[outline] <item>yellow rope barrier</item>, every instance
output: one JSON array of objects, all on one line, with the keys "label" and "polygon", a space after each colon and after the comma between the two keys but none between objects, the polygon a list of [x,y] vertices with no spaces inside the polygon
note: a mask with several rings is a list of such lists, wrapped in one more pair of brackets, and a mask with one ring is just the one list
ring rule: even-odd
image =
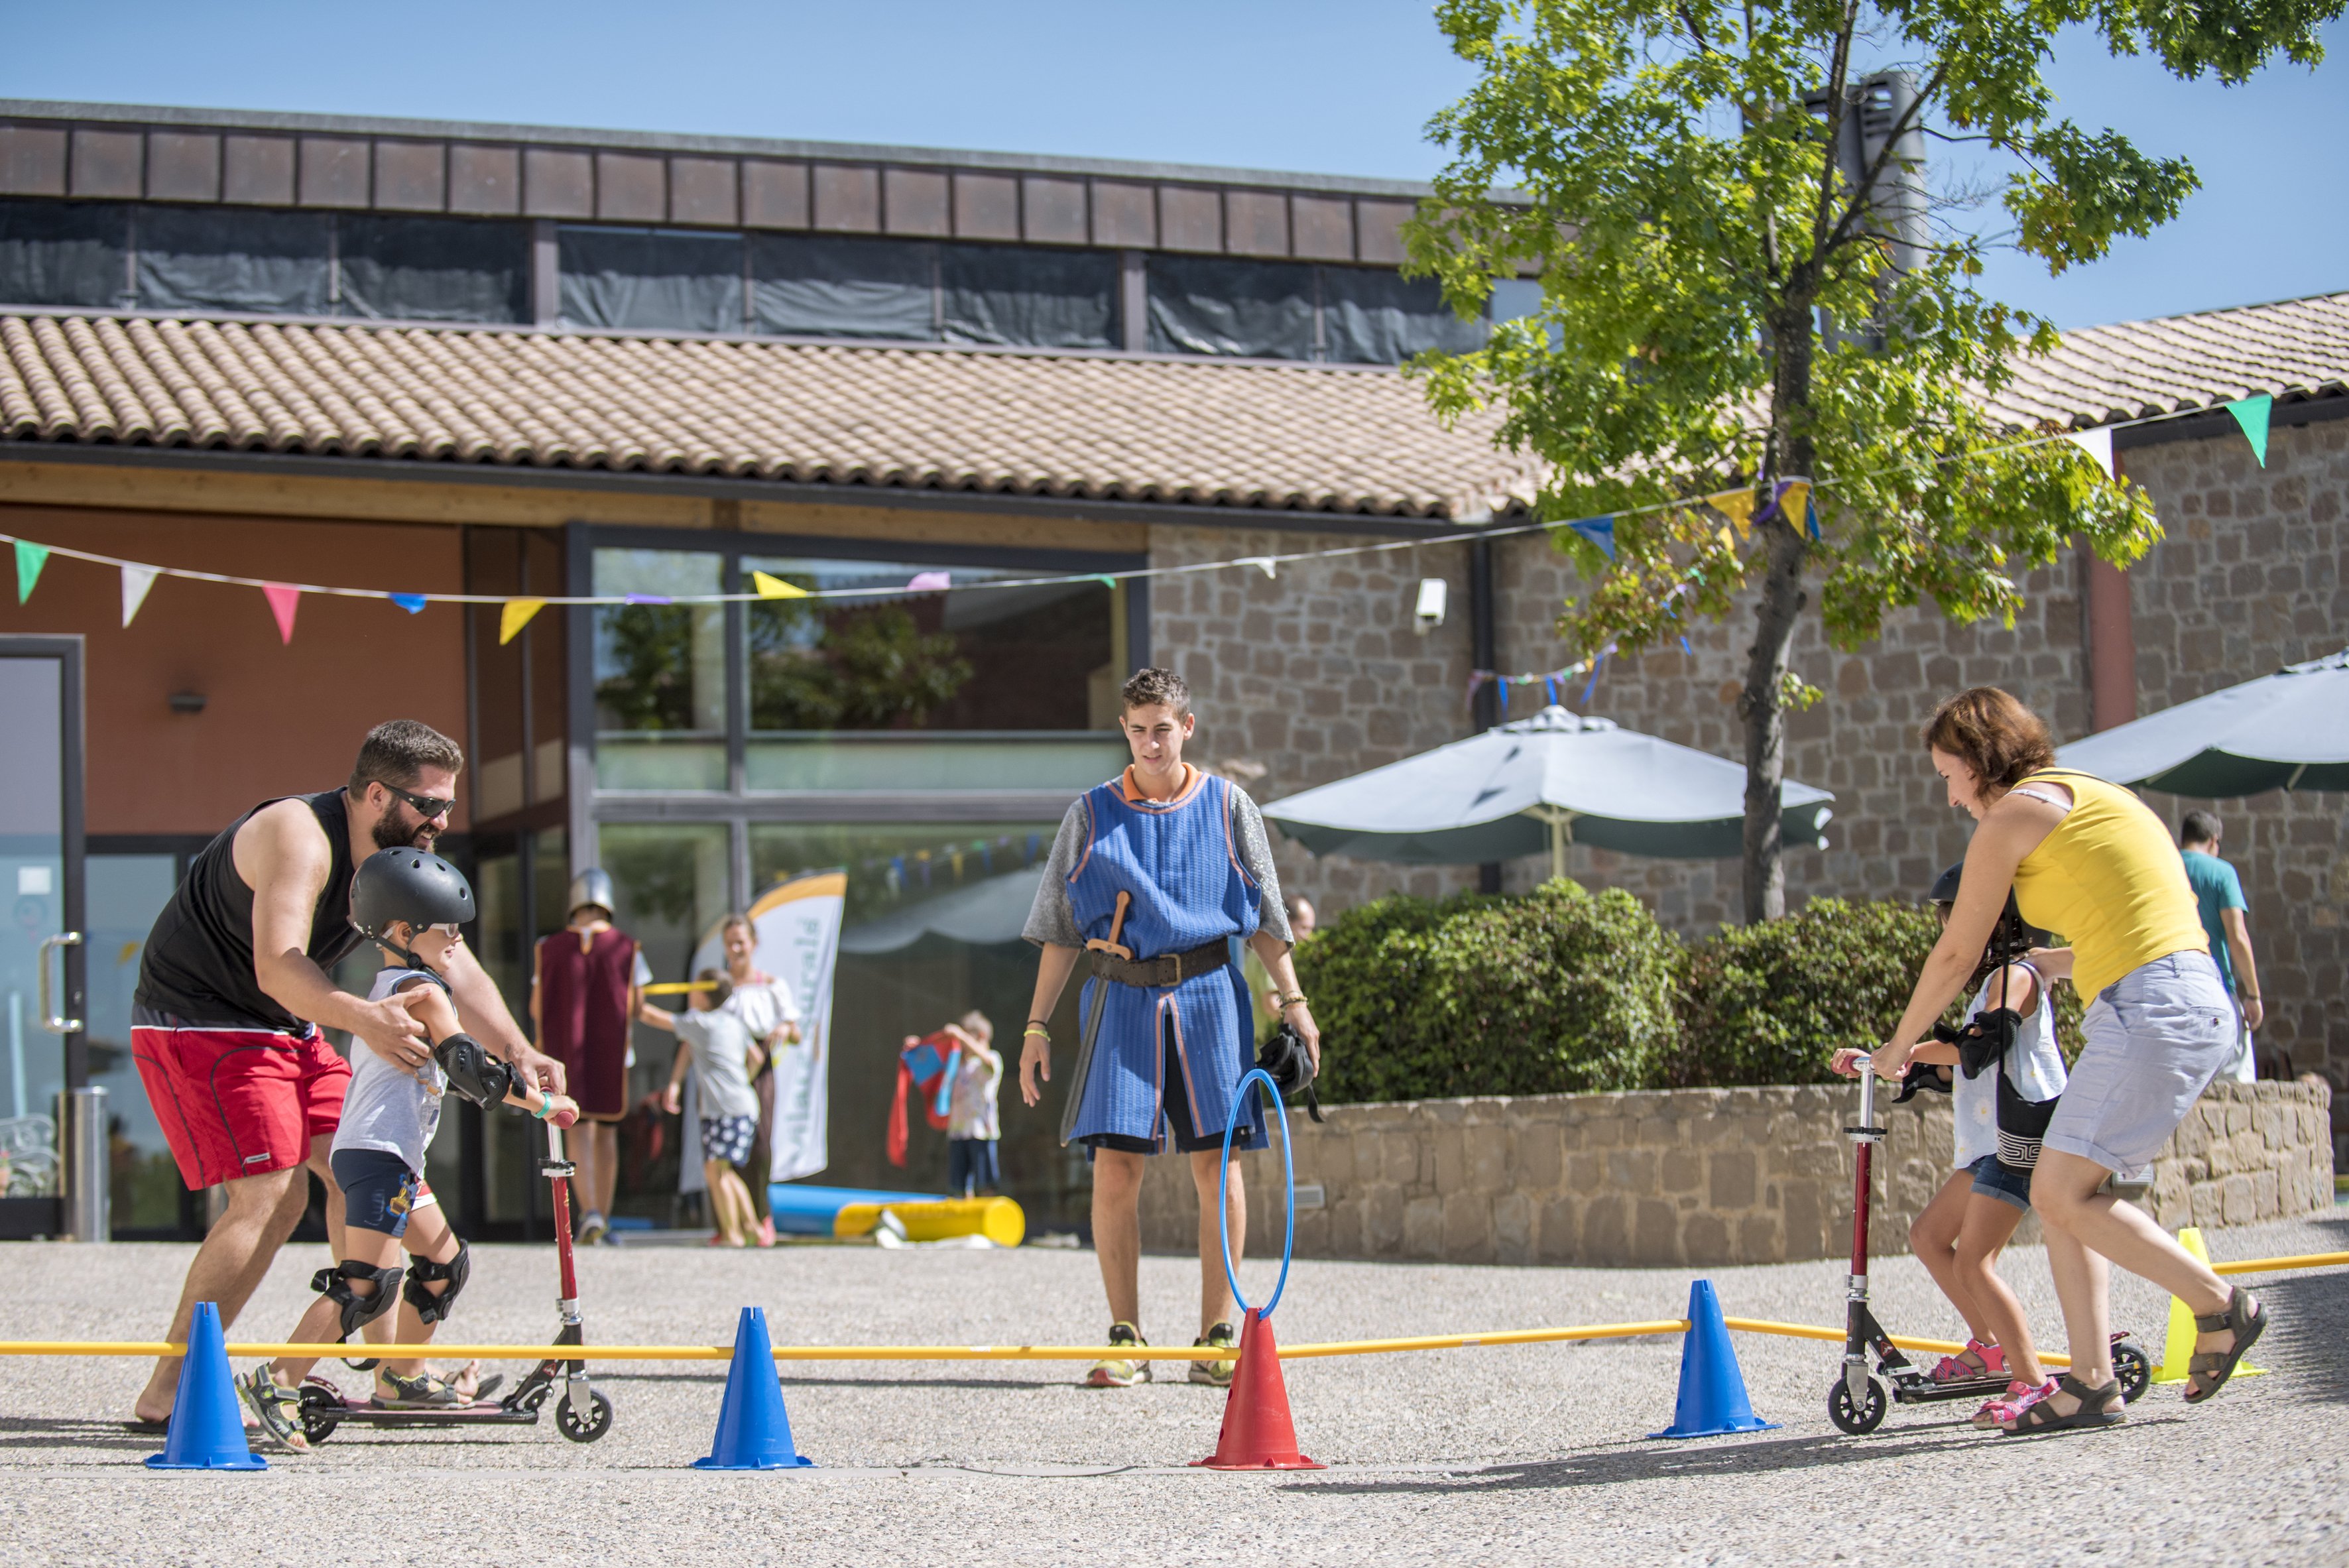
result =
[{"label": "yellow rope barrier", "polygon": [[[366,1344],[236,1343],[224,1346],[230,1357],[301,1357],[326,1358],[408,1350],[441,1358],[616,1361],[728,1361],[734,1354],[730,1346],[493,1346],[440,1343],[391,1346],[369,1341]],[[1213,1360],[1228,1357],[1230,1347],[986,1346],[811,1346],[773,1347],[776,1361],[987,1361],[1136,1359]],[[1281,1350],[1283,1360],[1651,1336],[1686,1331],[1687,1319],[1295,1345]],[[34,1341],[0,1341],[0,1357],[92,1356],[155,1357],[183,1355],[185,1345],[162,1342]],[[2349,1265],[2349,1252],[2238,1261],[2211,1265],[2221,1275]],[[1725,1326],[1733,1331],[1832,1341],[1844,1339],[1843,1328],[1725,1316]],[[1954,1354],[1965,1347],[1949,1341],[1891,1335],[1891,1342],[1901,1348]],[[2050,1365],[2070,1366],[2068,1356],[2043,1352],[2040,1358]]]}]

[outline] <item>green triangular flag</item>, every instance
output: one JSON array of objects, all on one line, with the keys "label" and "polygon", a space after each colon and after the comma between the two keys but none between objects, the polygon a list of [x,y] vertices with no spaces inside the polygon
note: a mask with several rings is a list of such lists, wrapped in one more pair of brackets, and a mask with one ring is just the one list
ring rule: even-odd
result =
[{"label": "green triangular flag", "polygon": [[28,600],[50,552],[47,547],[18,540],[14,542],[18,593],[20,605]]},{"label": "green triangular flag", "polygon": [[2261,467],[2265,466],[2271,413],[2273,400],[2270,395],[2263,394],[2230,402],[2225,405],[2249,439]]}]

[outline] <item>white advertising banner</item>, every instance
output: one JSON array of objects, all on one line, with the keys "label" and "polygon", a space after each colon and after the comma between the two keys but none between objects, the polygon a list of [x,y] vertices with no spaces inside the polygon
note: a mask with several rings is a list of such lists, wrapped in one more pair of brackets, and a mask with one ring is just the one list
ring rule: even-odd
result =
[{"label": "white advertising banner", "polygon": [[[771,1128],[771,1181],[789,1181],[820,1172],[829,1161],[827,1142],[829,1041],[834,968],[847,885],[843,870],[804,872],[771,888],[748,911],[757,938],[753,965],[781,982],[799,1011],[800,1040],[776,1050],[774,1112]],[[698,1191],[704,1186],[694,1105],[688,1094],[681,1132],[688,1158],[680,1160],[680,1191]],[[713,928],[694,951],[689,972],[725,967],[720,933]],[[757,1035],[771,1008],[748,995],[728,1005],[741,1012]]]}]

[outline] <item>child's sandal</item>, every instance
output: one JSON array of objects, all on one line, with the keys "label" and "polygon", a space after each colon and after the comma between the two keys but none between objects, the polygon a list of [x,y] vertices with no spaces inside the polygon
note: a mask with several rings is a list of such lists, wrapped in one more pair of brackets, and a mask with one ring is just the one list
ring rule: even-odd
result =
[{"label": "child's sandal", "polygon": [[2002,1430],[2016,1434],[2085,1429],[2116,1426],[2126,1422],[2126,1400],[2116,1381],[2092,1389],[2067,1374],[2058,1382],[2055,1391],[2069,1394],[2078,1401],[2078,1408],[2068,1416],[2054,1410],[2052,1393],[2029,1404]]}]

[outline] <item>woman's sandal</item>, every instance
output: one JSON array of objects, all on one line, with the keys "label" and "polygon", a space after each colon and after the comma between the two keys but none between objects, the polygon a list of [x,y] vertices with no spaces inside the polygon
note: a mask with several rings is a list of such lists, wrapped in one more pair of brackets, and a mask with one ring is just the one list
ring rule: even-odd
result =
[{"label": "woman's sandal", "polygon": [[2074,1396],[2079,1407],[2068,1416],[2054,1409],[2052,1395],[2031,1404],[2002,1430],[2016,1434],[2083,1429],[2116,1426],[2126,1421],[2126,1400],[2116,1381],[2091,1389],[2068,1374],[2061,1379],[2056,1391]]},{"label": "woman's sandal", "polygon": [[2267,1327],[2268,1316],[2261,1305],[2240,1287],[2232,1287],[2227,1308],[2222,1313],[2195,1315],[2195,1323],[2200,1334],[2232,1330],[2233,1343],[2226,1351],[2196,1352],[2189,1361],[2189,1378],[2215,1377],[2215,1381],[2196,1384],[2184,1395],[2187,1403],[2200,1403],[2215,1396],[2231,1377],[2242,1357]]}]

